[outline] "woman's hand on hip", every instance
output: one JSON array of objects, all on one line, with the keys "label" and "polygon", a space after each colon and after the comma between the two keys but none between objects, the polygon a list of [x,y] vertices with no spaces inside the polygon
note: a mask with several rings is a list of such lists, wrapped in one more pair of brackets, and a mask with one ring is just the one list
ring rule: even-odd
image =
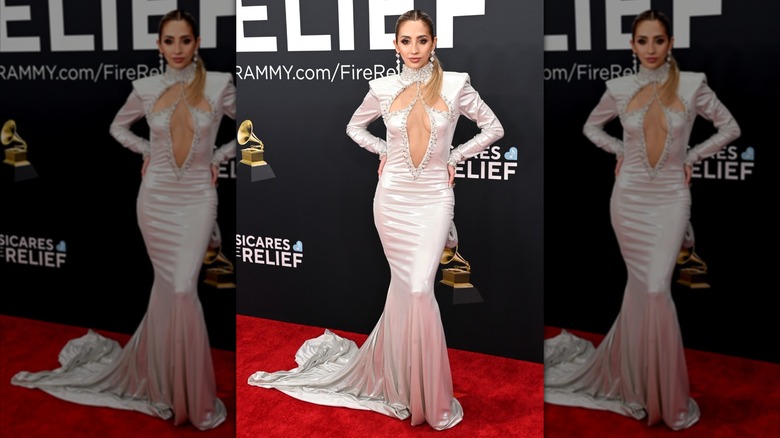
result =
[{"label": "woman's hand on hip", "polygon": [[377,173],[378,173],[378,176],[380,179],[386,162],[387,156],[385,155],[380,158],[380,162]]},{"label": "woman's hand on hip", "polygon": [[690,165],[686,164],[685,163],[684,168],[685,180],[686,186],[691,186],[692,168]]},{"label": "woman's hand on hip", "polygon": [[616,178],[618,176],[620,169],[622,165],[623,159],[623,155],[621,155],[617,157],[617,160],[614,172]]},{"label": "woman's hand on hip", "polygon": [[455,174],[456,169],[453,165],[448,165],[449,181],[448,180],[449,187],[454,187],[455,183],[454,184]]},{"label": "woman's hand on hip", "polygon": [[150,161],[150,155],[149,157],[148,155],[144,157],[142,166],[141,173],[142,178],[144,177]]},{"label": "woman's hand on hip", "polygon": [[219,173],[219,166],[215,164],[211,164],[211,182],[212,186],[216,187]]}]

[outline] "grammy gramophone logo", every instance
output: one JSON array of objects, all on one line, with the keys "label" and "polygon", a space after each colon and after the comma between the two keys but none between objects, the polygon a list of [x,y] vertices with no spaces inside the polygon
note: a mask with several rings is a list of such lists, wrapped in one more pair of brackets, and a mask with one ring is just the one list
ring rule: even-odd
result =
[{"label": "grammy gramophone logo", "polygon": [[253,133],[253,123],[249,120],[244,120],[240,126],[237,135],[237,142],[242,146],[252,143],[247,147],[241,150],[241,156],[240,165],[238,171],[238,178],[252,182],[273,178],[276,176],[265,158],[265,148],[264,143]]},{"label": "grammy gramophone logo", "polygon": [[695,237],[691,223],[689,221],[685,232],[682,246],[678,254],[677,263],[678,283],[691,289],[706,289],[711,287],[706,281],[708,267],[706,263],[701,259],[695,251]]},{"label": "grammy gramophone logo", "polygon": [[205,270],[203,282],[218,289],[235,288],[236,284],[234,264],[222,253],[222,238],[219,225],[215,223],[212,229],[211,240],[203,260],[203,265],[208,266]]},{"label": "grammy gramophone logo", "polygon": [[209,266],[205,271],[205,275],[203,282],[218,289],[232,288],[236,288],[235,272],[234,265],[223,253],[220,248],[209,248],[203,260],[203,264]]},{"label": "grammy gramophone logo", "polygon": [[5,148],[6,145],[3,173],[8,174],[7,178],[16,181],[20,181],[30,179],[37,177],[37,173],[27,157],[27,144],[18,133],[16,123],[12,118],[4,123],[0,132],[0,141]]},{"label": "grammy gramophone logo", "polygon": [[469,262],[459,253],[458,249],[459,245],[456,227],[453,222],[450,229],[447,241],[440,260],[440,264],[446,266],[441,269],[442,276],[441,283],[451,287],[453,292],[453,304],[478,303],[484,301],[476,287],[470,282],[471,266]]}]

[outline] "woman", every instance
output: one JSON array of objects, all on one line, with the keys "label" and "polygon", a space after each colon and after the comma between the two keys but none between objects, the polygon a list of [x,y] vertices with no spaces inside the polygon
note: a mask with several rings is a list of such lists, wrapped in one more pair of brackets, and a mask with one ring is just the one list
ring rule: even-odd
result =
[{"label": "woman", "polygon": [[[379,179],[374,200],[375,223],[391,270],[391,279],[384,310],[377,324],[360,349],[352,342],[327,331],[323,336],[306,342],[297,354],[300,366],[294,370],[272,373],[258,372],[249,377],[249,384],[279,390],[300,399],[320,404],[371,410],[402,419],[410,417],[412,426],[427,423],[436,430],[447,429],[459,423],[463,415],[462,407],[454,397],[445,337],[433,288],[441,257],[453,219],[454,197],[452,187],[456,164],[477,154],[503,136],[502,125],[471,85],[468,74],[443,71],[435,55],[436,39],[431,18],[422,11],[414,10],[401,15],[396,24],[394,46],[404,65],[401,73],[369,82],[369,91],[347,126],[347,133],[357,144],[380,156]],[[475,122],[482,131],[469,141],[453,149],[451,143],[458,118],[461,113]],[[372,135],[366,127],[381,116],[388,130],[386,141]]]},{"label": "woman", "polygon": [[[217,202],[216,183],[219,163],[235,156],[235,140],[215,150],[213,146],[223,114],[235,119],[235,91],[231,74],[207,72],[197,52],[200,41],[195,20],[189,13],[177,9],[165,15],[160,22],[158,44],[161,66],[163,59],[168,63],[165,73],[133,81],[133,90],[111,125],[110,133],[123,146],[143,155],[142,181],[137,201],[138,222],[154,269],[154,279],[147,311],[140,325],[124,348],[92,331],[66,345],[61,354],[65,361],[60,369],[35,373],[21,372],[12,378],[14,384],[43,390],[63,399],[78,403],[139,411],[166,419],[173,417],[176,426],[189,422],[200,430],[213,429],[226,419],[224,403],[218,398],[208,336],[197,288],[200,269],[216,222]],[[144,116],[150,127],[149,141],[130,132],[131,125]]]},{"label": "woman", "polygon": [[[598,347],[565,331],[545,342],[545,402],[607,410],[647,420],[649,426],[662,422],[674,430],[686,429],[698,421],[700,413],[696,402],[691,398],[681,334],[671,293],[671,280],[689,219],[691,199],[689,186],[693,164],[717,152],[741,134],[738,125],[707,84],[705,74],[679,71],[671,52],[673,41],[669,19],[659,11],[649,10],[637,16],[633,24],[631,47],[640,64],[639,73],[607,81],[607,91],[584,125],[584,133],[593,143],[617,156],[616,177],[611,200],[611,220],[627,269],[628,279],[620,312],[611,329]],[[687,147],[696,114],[714,123],[718,132],[694,147]],[[620,117],[624,139],[613,138],[603,130],[606,123]]]}]

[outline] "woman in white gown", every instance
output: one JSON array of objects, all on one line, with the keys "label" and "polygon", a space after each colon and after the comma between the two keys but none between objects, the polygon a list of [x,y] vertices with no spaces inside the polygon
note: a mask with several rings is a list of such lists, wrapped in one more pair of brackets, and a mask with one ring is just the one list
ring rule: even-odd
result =
[{"label": "woman in white gown", "polygon": [[[347,125],[347,134],[360,146],[380,156],[379,179],[374,200],[375,223],[392,274],[384,310],[377,324],[361,347],[328,331],[318,338],[305,342],[296,356],[299,367],[289,371],[255,373],[247,380],[250,385],[277,389],[297,398],[319,404],[371,410],[402,419],[410,417],[412,426],[426,422],[435,429],[447,429],[459,423],[463,415],[462,407],[454,397],[447,348],[434,288],[441,257],[453,221],[454,197],[452,187],[456,165],[480,152],[504,135],[502,125],[472,86],[468,74],[443,71],[434,52],[436,44],[432,20],[423,11],[415,10],[404,14],[397,20],[395,45],[398,56],[404,63],[402,73],[370,81],[368,94]],[[477,123],[481,132],[465,143],[452,149],[451,143],[460,114]],[[386,141],[374,136],[366,128],[381,116],[387,128]]]},{"label": "woman in white gown", "polygon": [[[620,312],[612,327],[598,347],[566,331],[545,341],[545,402],[612,411],[639,419],[645,418],[650,426],[662,422],[674,430],[685,429],[698,421],[700,413],[696,402],[691,398],[681,333],[671,292],[671,281],[690,215],[691,198],[689,186],[693,163],[714,154],[740,135],[739,127],[729,112],[709,87],[704,74],[679,71],[671,54],[673,40],[668,19],[659,11],[649,10],[635,17],[630,45],[641,63],[639,73],[607,81],[604,95],[585,123],[584,134],[596,145],[617,156],[616,177],[611,200],[611,221],[626,265],[628,277]],[[698,115],[712,122],[718,132],[696,146],[688,148],[692,125]],[[604,132],[604,126],[618,116],[623,128],[622,141]]]},{"label": "woman in white gown", "polygon": [[[161,65],[164,58],[167,63],[166,73],[133,81],[133,90],[111,125],[110,132],[123,146],[143,155],[142,181],[137,200],[138,223],[154,269],[154,280],[146,314],[134,334],[124,347],[90,330],[83,337],[70,341],[60,353],[61,368],[51,371],[17,373],[11,382],[16,385],[40,389],[62,399],[82,404],[132,410],[173,420],[176,425],[189,423],[201,430],[214,428],[226,419],[225,405],[218,397],[208,335],[197,287],[200,270],[216,219],[217,205],[216,181],[219,163],[235,156],[235,140],[215,150],[214,143],[223,114],[235,119],[235,88],[229,73],[207,72],[196,51],[200,42],[194,18],[188,12],[177,10],[166,14],[160,22],[158,43]],[[129,128],[144,116],[150,127],[150,140],[138,137]]]}]

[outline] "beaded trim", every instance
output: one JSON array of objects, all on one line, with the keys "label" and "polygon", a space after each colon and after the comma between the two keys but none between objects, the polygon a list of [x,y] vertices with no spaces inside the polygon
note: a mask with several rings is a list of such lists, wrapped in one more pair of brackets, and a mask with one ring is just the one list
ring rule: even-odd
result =
[{"label": "beaded trim", "polygon": [[168,85],[179,83],[189,84],[194,79],[195,73],[197,67],[195,61],[180,69],[167,66],[165,73],[163,75],[163,82]]},{"label": "beaded trim", "polygon": [[[671,113],[680,114],[688,120],[697,115],[690,110],[689,102],[677,93],[677,97],[683,106],[683,111],[676,111],[661,104],[656,89],[654,97],[650,99],[641,107],[631,111],[627,111],[628,106],[637,94],[650,84],[654,87],[658,84],[662,84],[668,78],[669,64],[664,64],[658,68],[653,70],[640,66],[640,70],[635,76],[638,87],[620,103],[619,116],[622,123],[626,123],[627,117],[636,113],[640,123],[640,141],[639,148],[643,158],[642,162],[650,178],[654,179],[659,170],[663,168],[671,149],[672,137],[671,132],[672,128]],[[651,166],[648,159],[644,128],[644,118],[652,103],[658,99],[663,113],[666,118],[669,131],[666,136],[661,156],[655,166]]]},{"label": "beaded trim", "polygon": [[[179,98],[173,104],[166,108],[155,112],[148,112],[152,115],[158,114],[164,116],[163,128],[165,135],[165,148],[169,163],[177,178],[180,179],[188,169],[194,157],[196,147],[200,142],[200,138],[198,120],[194,113],[206,114],[213,118],[215,117],[215,108],[211,100],[207,98],[207,101],[211,107],[211,111],[205,111],[189,105],[184,97],[184,88],[182,88]],[[184,163],[179,167],[176,163],[174,158],[172,149],[173,147],[170,126],[170,118],[175,110],[181,104],[186,105],[194,124],[194,131],[191,145]],[[155,99],[151,100],[150,107],[152,108],[161,95],[171,87],[169,87],[162,90]]]},{"label": "beaded trim", "polygon": [[666,119],[667,123],[668,131],[666,135],[661,156],[655,166],[651,166],[647,154],[647,147],[644,128],[644,118],[651,105],[656,99],[651,99],[644,107],[639,110],[640,139],[639,146],[640,152],[643,158],[642,162],[651,179],[655,178],[659,170],[663,168],[671,149],[672,137],[670,133],[672,129],[672,121],[667,109],[661,105],[661,109]]},{"label": "beaded trim", "polygon": [[[411,103],[405,107],[390,113],[389,108],[396,97],[408,87],[400,89],[391,96],[391,98],[382,105],[382,113],[385,124],[393,116],[397,115],[401,117],[401,124],[402,154],[413,179],[417,179],[425,168],[435,148],[437,140],[437,127],[434,113],[441,114],[446,120],[451,120],[454,112],[449,101],[443,96],[441,96],[449,110],[444,111],[433,108],[426,105],[421,94],[420,84],[417,82],[417,94]],[[408,115],[419,99],[429,119],[431,131],[427,148],[423,159],[417,167],[414,166],[411,158],[407,127]]]},{"label": "beaded trim", "polygon": [[[155,97],[147,101],[145,111],[148,117],[152,115],[163,115],[166,147],[166,155],[177,179],[181,179],[184,174],[189,168],[196,152],[196,146],[200,144],[200,131],[197,118],[194,113],[207,115],[214,120],[218,119],[218,110],[214,100],[207,95],[203,95],[211,109],[207,111],[190,105],[184,97],[186,88],[182,87],[178,98],[172,105],[156,112],[152,111],[159,98],[174,85],[178,83],[186,84],[194,78],[196,64],[192,63],[183,69],[168,68],[163,76],[162,81],[165,86],[161,88]],[[184,104],[190,112],[195,127],[191,145],[184,163],[179,167],[175,161],[172,149],[172,140],[170,132],[170,118],[174,111],[180,104]]]},{"label": "beaded trim", "polygon": [[[421,87],[431,79],[433,71],[433,64],[428,64],[420,69],[410,68],[404,65],[401,73],[398,75],[402,86],[390,95],[381,105],[381,114],[386,125],[392,117],[397,115],[401,117],[400,125],[403,157],[412,176],[416,180],[426,167],[437,143],[437,126],[434,114],[438,114],[450,121],[456,119],[457,114],[453,109],[452,103],[440,93],[440,95],[448,110],[441,110],[428,106],[422,97]],[[411,158],[407,127],[408,116],[412,109],[419,100],[429,119],[431,131],[427,148],[424,156],[419,165],[415,167]],[[389,109],[398,96],[414,83],[417,89],[415,97],[410,104],[403,108],[393,111]]]},{"label": "beaded trim", "polygon": [[669,75],[669,71],[670,69],[669,64],[665,63],[655,69],[648,69],[643,66],[640,66],[639,71],[636,75],[636,79],[641,85],[645,85],[652,82],[661,83],[665,82]]},{"label": "beaded trim", "polygon": [[433,66],[430,62],[423,67],[419,69],[410,68],[404,65],[400,74],[401,81],[407,84],[416,83],[427,83],[431,79],[433,72]]},{"label": "beaded trim", "polygon": [[401,122],[402,154],[409,170],[415,180],[418,178],[427,165],[432,154],[437,140],[437,128],[435,119],[431,113],[431,108],[425,105],[423,107],[429,118],[431,131],[427,148],[424,156],[419,165],[415,167],[412,161],[407,129],[407,124],[408,116],[417,101],[416,97],[413,102],[400,112],[402,117]]},{"label": "beaded trim", "polygon": [[[182,99],[180,98],[175,104],[161,112],[164,116],[164,121],[165,141],[166,145],[165,150],[171,167],[177,179],[181,179],[184,174],[189,168],[194,157],[197,147],[200,143],[200,136],[199,131],[198,118],[193,116],[194,129],[192,141],[188,152],[184,162],[180,168],[176,163],[173,153],[173,147],[170,126],[170,118]],[[192,107],[184,102],[189,111],[195,110],[202,113],[204,112]]]}]

